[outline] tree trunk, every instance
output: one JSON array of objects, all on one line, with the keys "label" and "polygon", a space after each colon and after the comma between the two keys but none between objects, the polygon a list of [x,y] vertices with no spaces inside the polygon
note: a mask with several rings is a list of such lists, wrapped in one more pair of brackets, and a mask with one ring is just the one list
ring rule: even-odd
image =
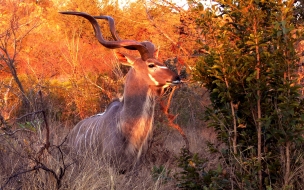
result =
[{"label": "tree trunk", "polygon": [[18,87],[21,93],[22,98],[22,102],[24,105],[24,106],[28,107],[29,105],[28,99],[27,98],[25,94],[25,91],[21,82],[18,77],[16,69],[14,65],[14,61],[12,60],[7,60],[7,62],[6,62],[14,79],[17,84]]},{"label": "tree trunk", "polygon": [[[261,111],[261,92],[258,86],[257,95],[257,134],[258,142],[257,149],[258,167],[259,165],[258,173],[259,185],[259,189],[262,190],[263,181],[262,178],[262,163],[261,165],[262,157],[262,134],[261,130],[262,126],[261,119],[262,116]],[[258,82],[260,79],[260,66],[261,66],[259,50],[258,41],[257,21],[255,17],[254,18],[254,24],[253,26],[255,38],[255,42],[256,60],[256,78]]]},{"label": "tree trunk", "polygon": [[285,153],[286,157],[285,158],[285,169],[284,180],[284,184],[285,188],[284,189],[286,188],[286,190],[288,185],[289,185],[290,167],[290,149],[291,143],[289,140],[287,143],[286,141]]}]

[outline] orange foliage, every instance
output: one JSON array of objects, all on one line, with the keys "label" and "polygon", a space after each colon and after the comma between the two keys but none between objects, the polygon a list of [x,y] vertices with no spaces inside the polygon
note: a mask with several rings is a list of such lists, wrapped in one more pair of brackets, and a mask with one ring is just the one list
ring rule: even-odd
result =
[{"label": "orange foliage", "polygon": [[[43,90],[47,97],[53,99],[53,103],[62,109],[64,113],[55,109],[67,118],[71,115],[77,115],[82,118],[99,111],[103,110],[105,105],[122,89],[116,85],[122,84],[122,80],[117,80],[118,76],[112,72],[116,61],[112,51],[101,46],[95,38],[91,24],[79,17],[69,17],[59,14],[58,11],[65,10],[71,10],[87,12],[91,14],[99,15],[100,13],[113,16],[116,22],[116,28],[119,35],[122,39],[132,39],[140,41],[150,40],[160,49],[159,60],[180,56],[180,46],[184,45],[179,42],[180,34],[175,31],[179,22],[179,15],[164,7],[160,10],[156,8],[150,8],[149,13],[153,20],[147,19],[147,11],[144,4],[137,2],[122,10],[108,1],[109,5],[98,5],[99,1],[88,2],[81,0],[72,0],[65,4],[55,0],[35,1],[16,1],[4,0],[0,7],[1,14],[0,27],[0,34],[4,34],[10,27],[13,13],[16,15],[16,39],[23,35],[22,41],[18,44],[15,62],[17,73],[28,92],[32,91]],[[15,84],[9,84],[8,80],[11,76],[10,71],[0,59],[0,77],[4,84],[15,88]],[[99,21],[103,33],[106,39],[111,40],[108,22]],[[12,37],[8,50],[11,56],[15,55]],[[178,59],[181,65],[185,64],[190,58],[183,57]],[[11,97],[11,101],[17,101],[18,96]],[[0,91],[6,91],[5,87],[0,86]],[[129,53],[138,55],[137,51]],[[187,49],[191,49],[190,45]]]}]

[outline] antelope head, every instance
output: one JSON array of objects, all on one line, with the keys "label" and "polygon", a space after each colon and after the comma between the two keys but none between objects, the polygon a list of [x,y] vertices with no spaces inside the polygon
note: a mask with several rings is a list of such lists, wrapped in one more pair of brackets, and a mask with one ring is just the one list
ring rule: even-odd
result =
[{"label": "antelope head", "polygon": [[[80,16],[86,18],[92,24],[96,37],[101,44],[109,49],[124,48],[131,50],[136,50],[141,54],[138,58],[124,54],[119,52],[115,52],[116,56],[120,62],[122,64],[133,67],[136,72],[140,73],[145,81],[147,85],[154,86],[164,88],[170,85],[178,85],[181,81],[179,76],[170,70],[162,63],[155,58],[155,54],[156,50],[154,45],[150,41],[139,42],[132,40],[121,40],[118,36],[116,32],[114,19],[109,16],[92,16],[86,13],[80,12],[61,12],[59,13]],[[101,32],[100,27],[96,19],[103,19],[109,21],[110,30],[114,41],[108,41],[104,39]]]},{"label": "antelope head", "polygon": [[163,88],[167,87],[170,85],[176,85],[180,83],[180,79],[178,75],[177,75],[166,67],[163,63],[159,62],[156,58],[153,57],[143,61],[142,57],[137,58],[133,57],[117,52],[116,51],[116,56],[122,64],[130,66],[140,75],[145,82],[143,83],[152,86]]}]

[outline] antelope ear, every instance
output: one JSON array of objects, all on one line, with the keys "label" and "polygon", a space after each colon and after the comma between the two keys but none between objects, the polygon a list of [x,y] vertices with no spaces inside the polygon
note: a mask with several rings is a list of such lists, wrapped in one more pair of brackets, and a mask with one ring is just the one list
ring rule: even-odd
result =
[{"label": "antelope ear", "polygon": [[135,61],[135,58],[131,56],[127,55],[124,54],[119,52],[115,51],[115,55],[117,59],[118,59],[121,64],[129,66],[133,66]]}]

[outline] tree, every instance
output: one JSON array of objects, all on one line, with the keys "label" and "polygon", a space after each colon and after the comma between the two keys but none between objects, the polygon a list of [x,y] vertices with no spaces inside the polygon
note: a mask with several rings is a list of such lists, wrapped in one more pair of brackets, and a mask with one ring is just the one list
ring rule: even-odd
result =
[{"label": "tree", "polygon": [[21,93],[22,101],[24,105],[28,106],[28,101],[26,96],[26,92],[17,73],[17,58],[20,52],[23,47],[23,42],[31,31],[39,25],[39,21],[37,19],[37,12],[39,15],[39,11],[34,10],[38,7],[32,3],[24,3],[21,1],[5,1],[0,5],[0,9],[2,13],[2,19],[0,22],[0,65],[2,71],[7,72],[11,74],[19,89]]},{"label": "tree", "polygon": [[298,163],[292,163],[293,158],[301,154],[295,151],[303,141],[303,101],[299,93],[299,86],[297,82],[297,56],[294,46],[300,36],[293,23],[294,19],[294,10],[293,1],[250,1],[240,0],[236,1],[217,1],[218,5],[212,7],[197,20],[205,40],[201,43],[206,55],[197,63],[195,77],[208,88],[211,94],[212,105],[208,110],[206,119],[210,121],[210,125],[217,129],[219,138],[223,140],[229,147],[227,160],[233,179],[232,185],[242,189],[255,188],[262,189],[268,187],[300,188],[292,177],[291,168],[296,167]]}]

